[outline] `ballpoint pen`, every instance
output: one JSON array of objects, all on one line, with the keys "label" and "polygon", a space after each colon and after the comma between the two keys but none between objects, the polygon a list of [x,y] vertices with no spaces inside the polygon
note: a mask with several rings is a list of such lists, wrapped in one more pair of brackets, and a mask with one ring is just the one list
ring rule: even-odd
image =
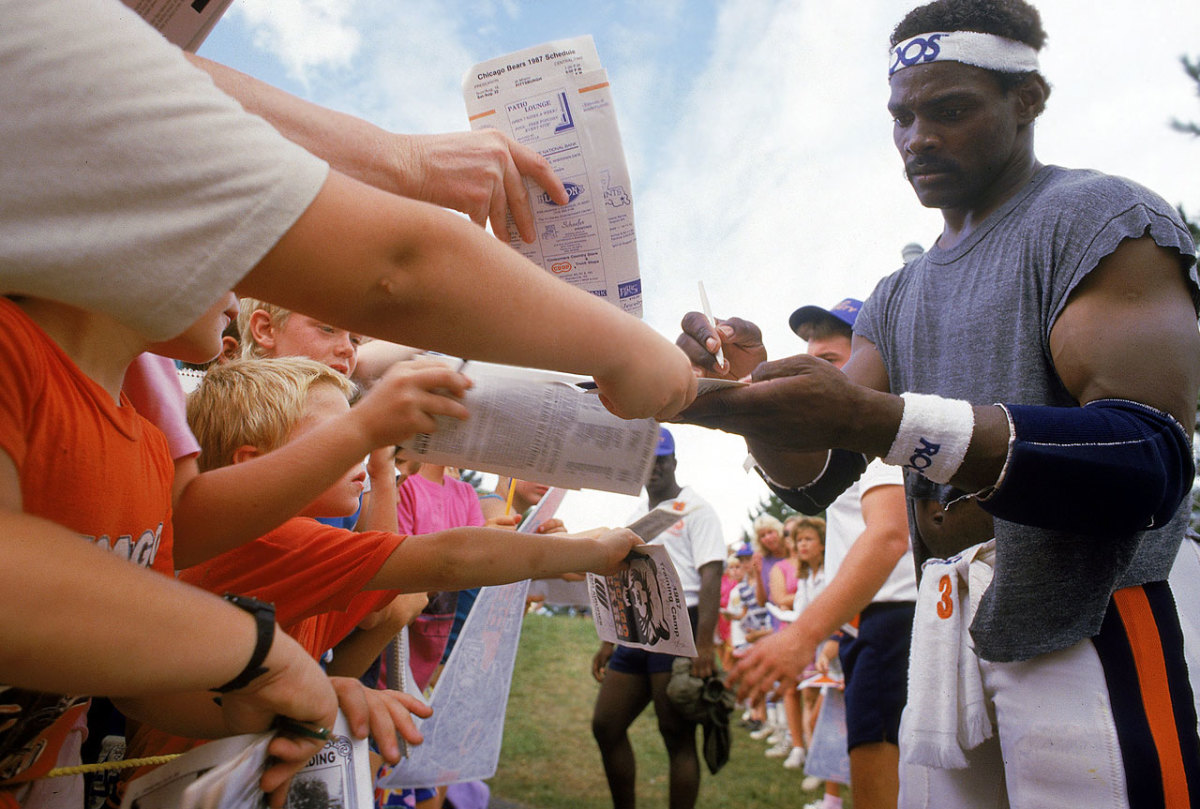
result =
[{"label": "ballpoint pen", "polygon": [[[698,281],[698,285],[703,313],[711,327],[716,331],[716,325],[705,289],[703,281]],[[715,355],[718,367],[724,367],[725,361],[722,348],[718,345]]]}]

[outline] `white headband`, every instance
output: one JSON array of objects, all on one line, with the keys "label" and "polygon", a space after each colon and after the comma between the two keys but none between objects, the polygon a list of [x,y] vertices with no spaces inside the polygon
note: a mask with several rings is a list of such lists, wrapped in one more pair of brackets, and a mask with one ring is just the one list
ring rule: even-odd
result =
[{"label": "white headband", "polygon": [[922,34],[908,39],[891,48],[889,52],[889,78],[898,71],[911,66],[939,61],[952,61],[1006,73],[1024,73],[1038,70],[1037,50],[1032,47],[1017,41],[995,35],[969,31],[956,31]]}]

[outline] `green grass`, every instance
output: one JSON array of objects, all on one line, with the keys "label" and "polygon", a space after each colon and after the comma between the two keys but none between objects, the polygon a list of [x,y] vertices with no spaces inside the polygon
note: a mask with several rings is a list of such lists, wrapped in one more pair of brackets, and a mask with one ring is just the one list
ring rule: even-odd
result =
[{"label": "green grass", "polygon": [[[599,644],[590,618],[535,616],[525,618],[507,712],[504,739],[496,776],[488,782],[494,796],[536,809],[611,809],[599,754],[590,729],[592,709],[598,686],[590,674],[591,660]],[[798,809],[817,797],[817,793],[801,791],[802,770],[784,770],[779,760],[764,757],[765,744],[751,739],[735,720],[731,761],[714,777],[701,762],[702,780],[698,806],[707,809],[748,809],[786,807]],[[641,807],[667,806],[667,763],[651,707],[647,709],[629,730],[638,760],[637,796]]]}]

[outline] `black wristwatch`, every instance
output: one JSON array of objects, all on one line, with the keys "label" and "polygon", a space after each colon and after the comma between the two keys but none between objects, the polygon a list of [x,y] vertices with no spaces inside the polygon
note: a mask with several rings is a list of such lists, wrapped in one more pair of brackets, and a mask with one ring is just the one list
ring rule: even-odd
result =
[{"label": "black wristwatch", "polygon": [[242,672],[225,684],[210,690],[219,693],[225,693],[242,689],[258,677],[267,672],[267,668],[262,665],[269,653],[273,642],[275,631],[275,605],[250,597],[227,593],[223,596],[229,602],[253,615],[256,622],[256,643],[251,657]]}]

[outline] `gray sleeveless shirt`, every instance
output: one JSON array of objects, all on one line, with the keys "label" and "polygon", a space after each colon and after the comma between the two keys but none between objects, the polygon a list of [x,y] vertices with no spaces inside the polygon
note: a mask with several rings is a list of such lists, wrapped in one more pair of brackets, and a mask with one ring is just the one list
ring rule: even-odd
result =
[{"label": "gray sleeveless shirt", "polygon": [[[1181,272],[1187,273],[1195,305],[1200,300],[1193,241],[1176,211],[1158,196],[1131,181],[1094,172],[1047,166],[959,245],[949,250],[935,248],[880,282],[858,315],[855,331],[874,342],[882,355],[893,394],[909,391],[965,399],[977,405],[1004,403],[1069,407],[1078,405],[1056,375],[1049,346],[1051,330],[1075,286],[1124,240],[1149,235],[1161,246],[1180,253]],[[971,628],[979,656],[992,661],[1020,660],[1066,647],[1098,633],[1112,591],[1122,587],[1166,579],[1186,526],[1189,505],[1186,501],[1174,520],[1160,529],[1122,536],[1095,537],[1041,529],[995,519],[996,571]],[[918,560],[926,555],[910,514],[910,528]]]}]

